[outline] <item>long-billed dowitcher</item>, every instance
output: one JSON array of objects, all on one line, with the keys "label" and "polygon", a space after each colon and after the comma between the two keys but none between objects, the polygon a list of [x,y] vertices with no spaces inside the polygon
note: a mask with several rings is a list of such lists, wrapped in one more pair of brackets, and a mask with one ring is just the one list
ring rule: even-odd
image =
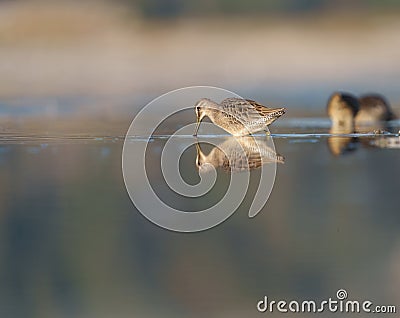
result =
[{"label": "long-billed dowitcher", "polygon": [[357,98],[351,94],[343,92],[334,92],[328,100],[327,109],[328,114],[332,121],[332,126],[337,130],[340,128],[347,130],[353,130],[354,126],[354,119],[359,109],[359,102]]},{"label": "long-billed dowitcher", "polygon": [[359,103],[360,107],[358,112],[355,118],[356,125],[368,125],[373,124],[377,122],[387,121],[397,118],[392,111],[388,102],[382,95],[376,94],[367,94],[369,95],[364,95],[359,98]]},{"label": "long-billed dowitcher", "polygon": [[224,99],[221,103],[217,103],[207,98],[203,98],[196,103],[195,108],[197,119],[197,125],[194,134],[196,137],[201,121],[205,116],[209,117],[212,122],[234,136],[242,136],[251,134],[262,130],[266,130],[267,126],[273,122],[278,118],[285,113],[285,108],[270,108],[262,105],[252,100],[236,98],[230,98]]},{"label": "long-billed dowitcher", "polygon": [[241,137],[230,137],[212,149],[208,155],[205,155],[202,151],[199,144],[196,143],[197,154],[196,161],[196,165],[199,170],[206,173],[210,167],[221,168],[227,172],[238,172],[256,169],[267,163],[284,163],[284,157],[278,154],[264,142],[256,142],[253,137],[247,136]]}]

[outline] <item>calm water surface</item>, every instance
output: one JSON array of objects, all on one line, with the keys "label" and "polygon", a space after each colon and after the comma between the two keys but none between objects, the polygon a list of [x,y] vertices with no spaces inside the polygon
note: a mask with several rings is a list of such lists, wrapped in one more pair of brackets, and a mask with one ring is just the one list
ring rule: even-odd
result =
[{"label": "calm water surface", "polygon": [[[159,228],[145,219],[131,203],[124,186],[121,169],[122,138],[45,139],[3,138],[0,150],[0,317],[257,317],[256,304],[264,295],[276,300],[307,299],[323,300],[335,296],[338,289],[345,288],[351,299],[369,299],[376,304],[399,304],[400,294],[400,177],[400,149],[395,147],[399,137],[365,137],[357,139],[353,136],[333,139],[326,136],[274,136],[276,151],[285,157],[285,164],[278,164],[275,186],[265,208],[253,219],[248,219],[249,197],[235,214],[221,225],[204,232],[188,234],[176,233]],[[156,137],[150,145],[153,185],[164,197],[178,207],[191,204],[169,192],[161,177],[157,159],[166,140]],[[192,147],[185,152],[180,163],[183,177],[191,183],[199,179],[195,163],[196,149]],[[219,169],[217,185],[223,190],[229,179],[229,174]],[[198,199],[198,207],[212,204],[213,197]],[[285,129],[277,127],[277,133],[288,133],[295,129],[289,125]],[[257,178],[257,169],[251,175]],[[306,126],[302,132],[311,131]],[[212,150],[205,145],[205,152]],[[322,131],[317,127],[313,131]]]}]

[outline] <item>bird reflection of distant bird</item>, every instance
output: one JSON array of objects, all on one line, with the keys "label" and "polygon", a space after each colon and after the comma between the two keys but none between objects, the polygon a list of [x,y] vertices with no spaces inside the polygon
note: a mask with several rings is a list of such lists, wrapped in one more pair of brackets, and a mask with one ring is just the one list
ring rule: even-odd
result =
[{"label": "bird reflection of distant bird", "polygon": [[383,137],[377,138],[374,140],[372,140],[371,145],[375,147],[381,148],[392,149],[400,149],[400,136],[396,136],[398,137]]},{"label": "bird reflection of distant bird", "polygon": [[284,157],[278,154],[263,141],[257,141],[252,137],[230,137],[216,147],[215,146],[207,156],[202,151],[198,142],[196,145],[197,151],[196,166],[203,172],[208,171],[209,168],[213,167],[217,168],[219,167],[228,172],[238,172],[256,169],[267,163],[284,163]]},{"label": "bird reflection of distant bird", "polygon": [[[337,156],[349,153],[355,151],[357,148],[358,138],[350,136],[332,136],[327,138],[327,144],[330,151],[334,156]],[[344,129],[340,127],[338,128],[332,127],[329,132],[332,135],[338,134],[342,135],[350,134],[354,133],[352,129],[348,130],[344,130]]]},{"label": "bird reflection of distant bird", "polygon": [[197,125],[193,136],[196,136],[200,125],[200,123],[205,116],[209,117],[212,122],[234,136],[245,136],[262,130],[266,130],[268,126],[286,112],[284,108],[270,108],[262,105],[252,100],[249,100],[237,98],[226,98],[221,103],[217,103],[207,98],[203,98],[196,103],[195,108],[197,119]]}]

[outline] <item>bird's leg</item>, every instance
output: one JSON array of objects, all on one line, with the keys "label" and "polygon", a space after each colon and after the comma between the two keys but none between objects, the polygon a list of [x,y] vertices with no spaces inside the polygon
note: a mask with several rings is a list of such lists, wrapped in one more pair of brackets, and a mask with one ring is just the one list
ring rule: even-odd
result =
[{"label": "bird's leg", "polygon": [[198,116],[197,118],[197,122],[195,130],[193,136],[197,136],[198,131],[199,129],[200,124],[200,120]]}]

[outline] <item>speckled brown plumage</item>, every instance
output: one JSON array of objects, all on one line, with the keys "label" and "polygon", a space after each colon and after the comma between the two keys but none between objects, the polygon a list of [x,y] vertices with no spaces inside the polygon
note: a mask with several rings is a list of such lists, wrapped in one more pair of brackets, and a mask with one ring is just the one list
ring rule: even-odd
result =
[{"label": "speckled brown plumage", "polygon": [[209,117],[212,122],[226,131],[235,136],[242,136],[251,134],[262,130],[266,130],[268,126],[286,112],[284,108],[270,108],[262,105],[252,100],[236,98],[230,98],[224,99],[221,103],[217,103],[207,98],[203,98],[196,103],[195,108],[197,119],[197,126],[194,135],[196,135],[201,121],[205,116]]}]

